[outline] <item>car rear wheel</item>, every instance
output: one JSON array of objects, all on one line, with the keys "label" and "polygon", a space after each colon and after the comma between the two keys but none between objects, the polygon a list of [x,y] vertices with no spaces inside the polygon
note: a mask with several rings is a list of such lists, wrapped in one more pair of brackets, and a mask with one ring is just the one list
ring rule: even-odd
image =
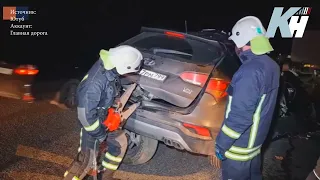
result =
[{"label": "car rear wheel", "polygon": [[214,155],[210,155],[212,156],[208,156],[209,161],[210,163],[213,167],[218,168],[220,169],[221,167],[221,161]]},{"label": "car rear wheel", "polygon": [[73,79],[65,83],[61,89],[61,92],[60,90],[61,95],[60,102],[64,104],[67,107],[71,109],[72,109],[76,108],[77,104],[76,97],[76,91],[79,84],[80,83],[79,80]]},{"label": "car rear wheel", "polygon": [[149,161],[154,155],[157,149],[158,145],[158,141],[132,132],[126,131],[126,134],[129,140],[127,152],[125,157],[124,158],[123,163],[130,165],[137,165],[145,163]]}]

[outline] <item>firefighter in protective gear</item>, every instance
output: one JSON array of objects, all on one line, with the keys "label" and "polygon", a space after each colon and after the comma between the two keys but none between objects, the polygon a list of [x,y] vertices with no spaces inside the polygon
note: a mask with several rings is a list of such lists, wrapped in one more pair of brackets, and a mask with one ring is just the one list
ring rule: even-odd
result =
[{"label": "firefighter in protective gear", "polygon": [[269,41],[265,36],[266,31],[258,18],[252,16],[248,16],[241,19],[236,23],[232,30],[232,34],[229,39],[233,40],[239,53],[238,55],[242,63],[240,67],[233,77],[227,92],[229,96],[225,114],[225,119],[222,124],[221,129],[216,139],[216,155],[222,162],[222,173],[223,179],[241,180],[245,180],[249,179],[256,180],[262,179],[261,170],[260,149],[266,138],[268,133],[276,103],[278,91],[280,74],[280,69],[277,63],[265,54],[274,50]]},{"label": "firefighter in protective gear", "polygon": [[103,179],[113,179],[113,175],[119,166],[125,154],[127,147],[127,138],[124,132],[120,130],[112,131],[107,134],[106,129],[102,123],[106,117],[107,109],[112,106],[119,90],[119,75],[137,72],[140,68],[141,62],[143,58],[140,51],[130,46],[123,45],[115,48],[111,48],[109,51],[103,50],[100,51],[100,58],[91,68],[78,86],[77,91],[78,106],[77,109],[78,118],[82,126],[80,134],[80,145],[77,157],[71,165],[69,169],[65,172],[64,176],[66,180],[81,179],[85,176],[90,167],[95,167],[99,153],[99,152],[104,151],[102,164]]}]

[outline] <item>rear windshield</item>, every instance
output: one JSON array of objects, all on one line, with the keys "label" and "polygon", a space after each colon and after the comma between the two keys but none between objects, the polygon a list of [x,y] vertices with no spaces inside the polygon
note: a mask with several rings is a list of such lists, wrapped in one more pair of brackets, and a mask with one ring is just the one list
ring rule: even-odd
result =
[{"label": "rear windshield", "polygon": [[124,44],[130,45],[142,50],[149,50],[155,54],[172,57],[182,61],[195,63],[200,64],[214,64],[216,60],[220,57],[220,53],[219,48],[213,45],[191,39],[185,39],[173,37],[162,34],[156,33],[144,32],[129,40],[123,43]]}]

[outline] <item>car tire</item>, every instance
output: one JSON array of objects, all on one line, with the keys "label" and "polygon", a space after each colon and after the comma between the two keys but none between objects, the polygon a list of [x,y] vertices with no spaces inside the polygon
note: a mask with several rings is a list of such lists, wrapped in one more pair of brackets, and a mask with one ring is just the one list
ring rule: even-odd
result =
[{"label": "car tire", "polygon": [[67,108],[71,109],[75,109],[77,107],[76,92],[78,86],[80,82],[79,80],[75,79],[71,79],[63,85],[60,91],[60,103],[64,104]]},{"label": "car tire", "polygon": [[212,156],[208,156],[209,161],[210,165],[216,168],[219,168],[220,170],[221,166],[221,161],[214,155],[210,155]]},{"label": "car tire", "polygon": [[[129,165],[137,165],[142,164],[147,162],[153,157],[156,152],[158,145],[158,141],[150,138],[127,131],[126,130],[126,134],[128,138],[129,143],[128,144],[128,148],[126,154],[126,156],[124,158],[123,163]],[[132,142],[133,143],[131,139],[134,134],[138,139],[139,137],[139,142],[137,142],[135,143],[135,147],[131,147]]]}]

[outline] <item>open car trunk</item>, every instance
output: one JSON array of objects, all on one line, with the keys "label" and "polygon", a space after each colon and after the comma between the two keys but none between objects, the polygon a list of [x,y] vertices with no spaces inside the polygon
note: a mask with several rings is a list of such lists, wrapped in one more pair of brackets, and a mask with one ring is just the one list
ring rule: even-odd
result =
[{"label": "open car trunk", "polygon": [[122,85],[129,84],[133,82],[137,82],[138,86],[136,90],[136,98],[143,97],[142,106],[156,110],[165,110],[177,112],[184,114],[188,114],[195,107],[202,96],[205,90],[209,75],[210,75],[214,66],[223,56],[221,47],[217,42],[211,41],[191,35],[157,29],[147,28],[140,34],[121,44],[122,45],[129,45],[135,47],[141,51],[143,55],[143,64],[140,73],[128,75],[122,78]]},{"label": "open car trunk", "polygon": [[193,102],[200,92],[202,88],[201,86],[190,83],[184,80],[180,77],[183,73],[188,72],[197,72],[203,74],[208,74],[212,71],[212,66],[201,66],[189,63],[179,61],[168,58],[163,58],[159,56],[149,54],[145,54],[145,60],[143,65],[139,74],[131,75],[126,76],[128,82],[137,82],[142,89],[152,94],[152,99],[159,102],[164,101],[173,105],[184,108],[189,106]]}]

